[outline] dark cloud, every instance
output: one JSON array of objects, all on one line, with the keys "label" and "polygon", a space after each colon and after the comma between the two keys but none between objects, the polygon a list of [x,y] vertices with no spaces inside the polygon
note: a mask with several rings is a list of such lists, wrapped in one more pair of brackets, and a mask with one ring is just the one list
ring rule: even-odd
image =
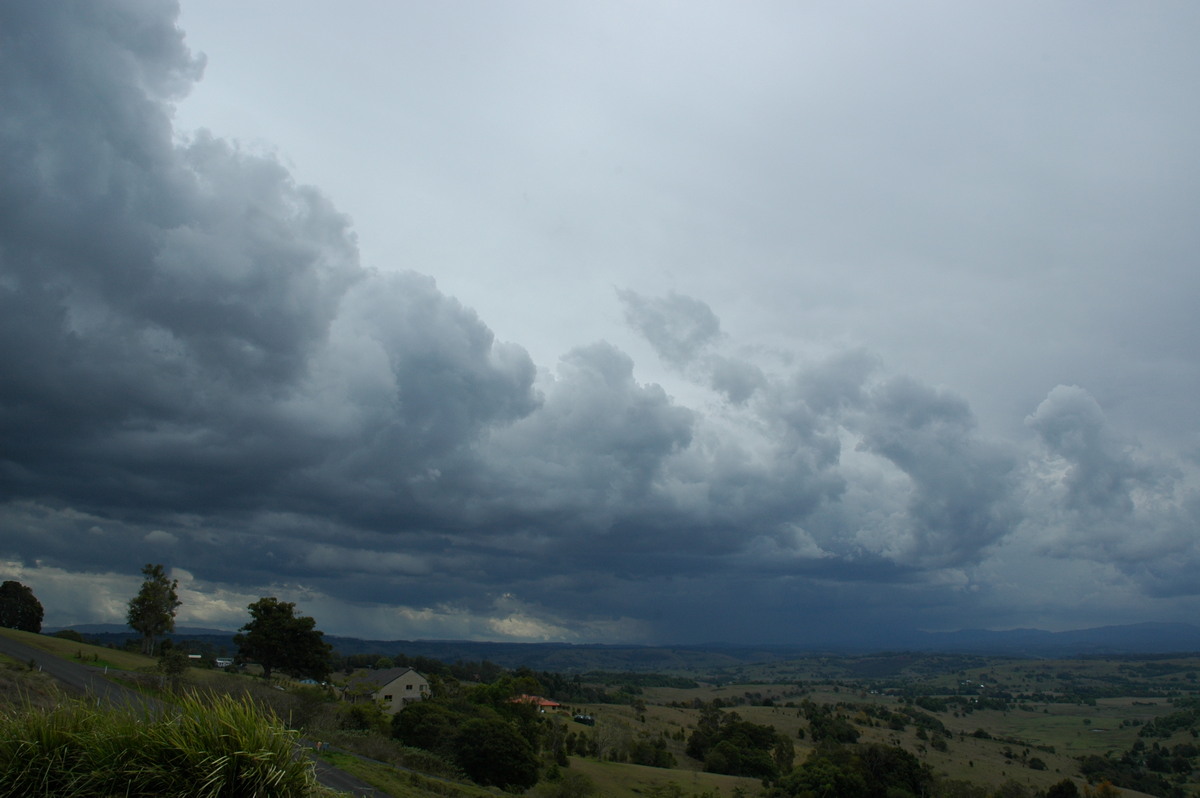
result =
[{"label": "dark cloud", "polygon": [[539,370],[523,347],[500,341],[480,316],[418,272],[362,265],[351,223],[319,190],[299,184],[281,162],[203,131],[188,136],[173,127],[174,106],[200,77],[204,61],[185,48],[172,5],[132,2],[7,4],[0,14],[0,343],[0,568],[44,578],[75,612],[87,607],[65,582],[86,577],[105,592],[94,613],[119,619],[123,581],[147,559],[166,561],[184,573],[196,617],[235,619],[250,599],[272,592],[310,602],[347,632],[564,639],[824,639],[854,619],[865,634],[922,623],[953,625],[987,602],[1022,555],[1112,567],[1146,600],[1195,595],[1196,465],[1149,455],[1115,432],[1096,399],[1081,388],[1055,387],[1028,419],[1027,439],[999,441],[982,432],[964,396],[888,370],[880,357],[861,347],[824,342],[804,352],[734,345],[710,304],[682,293],[617,292],[627,322],[673,370],[661,383],[645,378],[622,348],[606,341],[571,347],[553,369]]},{"label": "dark cloud", "polygon": [[872,393],[869,414],[863,425],[862,447],[889,460],[911,480],[912,487],[902,534],[906,540],[899,558],[940,565],[960,565],[978,558],[982,550],[1011,532],[1020,517],[1014,493],[1016,486],[1016,462],[1011,454],[974,436],[974,419],[964,400],[904,378],[886,381]]}]

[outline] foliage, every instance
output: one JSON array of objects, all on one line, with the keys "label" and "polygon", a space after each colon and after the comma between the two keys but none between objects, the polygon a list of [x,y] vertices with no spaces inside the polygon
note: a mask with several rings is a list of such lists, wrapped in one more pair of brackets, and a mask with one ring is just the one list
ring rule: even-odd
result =
[{"label": "foliage", "polygon": [[536,784],[538,777],[538,759],[532,746],[512,725],[498,718],[477,718],[464,723],[455,737],[455,761],[471,779],[484,786],[496,786],[506,789],[526,789]]},{"label": "foliage", "polygon": [[790,769],[793,749],[791,741],[771,726],[743,721],[736,712],[722,713],[718,707],[711,704],[701,708],[701,715],[696,729],[689,738],[686,751],[688,755],[704,762],[704,769],[709,772],[771,779],[777,776],[781,769]]},{"label": "foliage", "polygon": [[137,595],[129,602],[127,620],[129,626],[142,635],[142,653],[148,656],[154,656],[154,639],[174,629],[174,621],[176,612],[181,603],[177,594],[177,580],[168,580],[162,564],[147,564],[141,569],[145,578]]},{"label": "foliage", "polygon": [[491,684],[476,685],[468,690],[440,688],[430,699],[408,706],[392,718],[392,736],[406,745],[422,748],[454,762],[473,780],[481,784],[508,788],[527,788],[538,781],[538,753],[545,724],[531,704],[512,700],[523,693],[536,691],[540,685],[528,675],[516,676],[506,674]]},{"label": "foliage", "polygon": [[810,726],[809,731],[814,743],[828,742],[833,743],[854,743],[858,741],[860,734],[848,720],[827,705],[819,705],[809,700],[804,700],[801,704],[801,712],[809,722]]},{"label": "foliage", "polygon": [[310,763],[295,756],[298,740],[272,717],[265,716],[247,700],[195,695],[182,697],[174,711],[155,714],[146,709],[99,709],[84,701],[67,701],[48,711],[26,706],[0,710],[0,794],[78,798],[119,795],[134,798],[208,797],[244,795],[287,798],[317,795],[318,790]]},{"label": "foliage", "polygon": [[279,601],[276,597],[264,597],[248,606],[252,618],[234,637],[241,657],[258,663],[263,669],[263,678],[267,680],[276,669],[297,677],[307,677],[320,681],[329,675],[331,668],[331,646],[323,640],[323,633],[315,628],[315,620],[307,616],[295,616],[295,603]]},{"label": "foliage", "polygon": [[629,742],[626,757],[629,763],[661,768],[674,768],[676,760],[667,748],[666,741],[661,735],[653,736],[644,733]]},{"label": "foliage", "polygon": [[1080,761],[1080,773],[1092,783],[1099,782],[1110,782],[1116,786],[1165,797],[1181,794],[1179,790],[1175,788],[1162,776],[1146,769],[1136,756],[1127,753],[1119,758],[1115,758],[1110,755],[1102,756],[1093,755],[1082,757]]},{"label": "foliage", "polygon": [[340,729],[348,731],[371,732],[387,735],[391,720],[378,703],[368,701],[348,704],[339,707],[338,713]]},{"label": "foliage", "polygon": [[1154,719],[1145,724],[1139,731],[1139,736],[1166,738],[1180,730],[1190,730],[1200,728],[1200,705],[1189,699],[1176,700],[1176,705],[1180,709],[1165,716]]},{"label": "foliage", "polygon": [[18,582],[9,580],[0,585],[0,626],[40,634],[44,611],[42,605],[34,595],[32,589]]},{"label": "foliage", "polygon": [[774,798],[809,798],[814,795],[823,798],[905,798],[931,794],[934,782],[931,772],[910,753],[900,748],[874,744],[859,746],[839,746],[819,748],[813,751],[801,766],[782,779],[769,794]]},{"label": "foliage", "polygon": [[1046,793],[1046,798],[1078,798],[1080,792],[1074,782],[1069,779],[1064,779],[1049,787]]},{"label": "foliage", "polygon": [[445,700],[436,697],[408,706],[391,718],[391,735],[404,744],[452,757],[453,750],[450,744],[460,726],[475,715],[468,707],[465,712],[461,706],[456,706]]},{"label": "foliage", "polygon": [[177,690],[189,666],[189,660],[186,654],[180,649],[172,647],[162,653],[158,662],[157,669],[162,675],[172,690]]}]

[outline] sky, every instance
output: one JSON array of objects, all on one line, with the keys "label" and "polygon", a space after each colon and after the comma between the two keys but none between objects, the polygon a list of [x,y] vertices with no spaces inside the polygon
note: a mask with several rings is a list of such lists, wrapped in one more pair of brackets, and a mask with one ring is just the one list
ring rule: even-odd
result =
[{"label": "sky", "polygon": [[374,638],[636,643],[888,641],[911,630],[1071,628],[1151,621],[1194,621],[1200,608],[1200,224],[1199,6],[1192,3],[723,2],[481,3],[81,0],[0,5],[0,575],[29,585],[46,608],[46,626],[123,621],[145,563],[163,563],[180,585],[179,625],[237,629],[261,595],[293,602],[326,633]]}]

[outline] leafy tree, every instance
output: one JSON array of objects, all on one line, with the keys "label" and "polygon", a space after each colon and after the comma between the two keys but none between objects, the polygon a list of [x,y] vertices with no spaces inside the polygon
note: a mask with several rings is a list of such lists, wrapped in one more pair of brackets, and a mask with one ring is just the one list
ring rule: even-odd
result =
[{"label": "leafy tree", "polygon": [[268,679],[276,668],[294,676],[303,676],[321,680],[327,677],[332,667],[331,646],[323,640],[323,633],[315,628],[315,620],[308,616],[295,616],[295,603],[279,601],[276,597],[264,597],[248,605],[252,620],[242,627],[234,638],[241,657],[258,663],[263,669],[263,679]]},{"label": "leafy tree", "polygon": [[453,709],[436,698],[409,705],[403,711],[393,715],[391,722],[391,732],[393,737],[399,740],[405,745],[420,748],[452,758],[454,754],[452,744],[458,729],[469,717]]},{"label": "leafy tree", "polygon": [[0,626],[35,633],[40,633],[44,611],[42,606],[29,587],[15,581],[5,581],[0,587]]},{"label": "leafy tree", "polygon": [[1063,779],[1047,789],[1046,798],[1079,798],[1080,794],[1079,790],[1075,783],[1069,779]]},{"label": "leafy tree", "polygon": [[177,594],[177,580],[168,580],[162,564],[147,564],[141,569],[145,578],[138,594],[129,603],[127,622],[129,626],[142,635],[141,653],[153,657],[155,638],[173,630],[176,611],[181,604]]},{"label": "leafy tree", "polygon": [[781,765],[790,770],[794,750],[790,738],[777,732],[774,727],[743,721],[735,711],[724,715],[714,704],[702,708],[698,726],[689,739],[686,751],[688,755],[703,761],[705,770],[709,772],[765,778],[774,778],[779,772]]},{"label": "leafy tree", "polygon": [[159,659],[157,669],[171,690],[178,690],[184,674],[188,671],[190,663],[188,656],[182,649],[173,647],[163,651]]},{"label": "leafy tree", "polygon": [[931,794],[934,779],[927,766],[922,765],[914,756],[903,749],[876,744],[867,744],[860,746],[828,746],[814,750],[801,766],[783,778],[772,792],[771,796],[839,798],[906,798]]},{"label": "leafy tree", "polygon": [[538,760],[532,746],[511,724],[499,719],[478,718],[469,721],[461,727],[455,739],[455,761],[471,779],[484,786],[496,786],[508,790],[524,790],[536,784],[538,779]]},{"label": "leafy tree", "polygon": [[803,764],[781,780],[779,784],[771,794],[778,796],[819,796],[823,798],[859,798],[866,794],[866,784],[861,775],[852,768],[847,769],[826,755],[814,751]]}]

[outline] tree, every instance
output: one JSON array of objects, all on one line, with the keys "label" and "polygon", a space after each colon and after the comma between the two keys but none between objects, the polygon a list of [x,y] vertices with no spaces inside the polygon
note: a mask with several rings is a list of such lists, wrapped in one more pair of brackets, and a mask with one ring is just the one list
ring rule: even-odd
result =
[{"label": "tree", "polygon": [[142,653],[153,657],[156,638],[174,629],[174,620],[177,609],[181,604],[177,594],[177,580],[168,580],[162,564],[147,564],[141,569],[145,578],[137,595],[130,601],[127,621],[129,626],[142,635]]},{"label": "tree", "polygon": [[30,588],[16,581],[5,581],[0,587],[0,626],[40,634],[44,610]]},{"label": "tree", "polygon": [[530,743],[508,722],[495,718],[476,718],[462,725],[455,739],[455,761],[473,781],[486,786],[495,786],[508,790],[523,790],[533,786],[538,781],[538,759]]},{"label": "tree", "polygon": [[190,661],[186,653],[181,649],[173,647],[163,651],[159,659],[157,670],[163,676],[164,685],[168,685],[173,690],[178,690],[181,682],[190,665]]},{"label": "tree", "polygon": [[1079,798],[1080,792],[1078,788],[1072,780],[1068,779],[1064,779],[1049,787],[1046,793],[1046,798]]},{"label": "tree", "polygon": [[307,616],[295,616],[295,603],[279,601],[276,597],[264,597],[248,606],[252,618],[234,637],[241,657],[256,662],[263,667],[263,679],[269,679],[273,671],[278,669],[295,676],[304,676],[319,680],[326,679],[332,668],[331,646],[323,640],[323,633],[315,628],[315,620]]}]

